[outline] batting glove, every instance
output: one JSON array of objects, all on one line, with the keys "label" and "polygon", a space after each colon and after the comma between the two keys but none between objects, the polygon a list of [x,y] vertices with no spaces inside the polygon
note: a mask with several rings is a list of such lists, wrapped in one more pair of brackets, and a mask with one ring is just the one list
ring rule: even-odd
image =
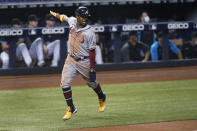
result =
[{"label": "batting glove", "polygon": [[56,13],[52,11],[50,11],[50,14],[57,18],[62,22],[65,20],[63,19],[65,16],[66,15],[61,15],[58,13]]}]

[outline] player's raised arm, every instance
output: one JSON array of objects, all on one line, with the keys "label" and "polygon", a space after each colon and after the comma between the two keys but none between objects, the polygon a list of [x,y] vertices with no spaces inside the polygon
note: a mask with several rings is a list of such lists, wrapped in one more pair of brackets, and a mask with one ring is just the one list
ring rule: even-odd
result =
[{"label": "player's raised arm", "polygon": [[52,11],[50,11],[50,14],[57,18],[58,19],[62,22],[67,22],[68,21],[68,17],[66,15],[57,13]]}]

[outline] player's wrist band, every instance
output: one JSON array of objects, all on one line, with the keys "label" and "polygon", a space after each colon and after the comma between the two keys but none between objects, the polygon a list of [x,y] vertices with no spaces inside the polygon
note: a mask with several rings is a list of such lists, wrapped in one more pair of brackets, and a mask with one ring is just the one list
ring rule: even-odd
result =
[{"label": "player's wrist band", "polygon": [[60,15],[60,21],[63,22],[63,19],[65,15]]},{"label": "player's wrist band", "polygon": [[62,23],[65,15],[61,15],[57,13],[56,15],[56,19],[57,17]]}]

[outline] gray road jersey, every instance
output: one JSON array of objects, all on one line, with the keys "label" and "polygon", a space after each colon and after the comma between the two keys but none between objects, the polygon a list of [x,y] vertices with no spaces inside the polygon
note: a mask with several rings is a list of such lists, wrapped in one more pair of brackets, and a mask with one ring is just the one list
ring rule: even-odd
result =
[{"label": "gray road jersey", "polygon": [[79,29],[76,28],[76,24],[77,22],[75,17],[69,17],[68,19],[68,23],[70,27],[69,37],[68,44],[68,50],[69,54],[70,54],[78,58],[86,56],[89,56],[89,50],[95,49],[96,47],[96,39],[95,34],[92,28],[88,25],[83,28],[79,28]]}]

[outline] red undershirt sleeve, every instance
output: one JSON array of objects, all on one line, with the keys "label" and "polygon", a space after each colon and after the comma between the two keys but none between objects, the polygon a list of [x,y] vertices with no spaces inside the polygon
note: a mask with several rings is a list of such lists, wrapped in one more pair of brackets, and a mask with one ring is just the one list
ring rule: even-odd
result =
[{"label": "red undershirt sleeve", "polygon": [[95,49],[89,51],[90,59],[90,69],[94,69],[95,67]]}]

